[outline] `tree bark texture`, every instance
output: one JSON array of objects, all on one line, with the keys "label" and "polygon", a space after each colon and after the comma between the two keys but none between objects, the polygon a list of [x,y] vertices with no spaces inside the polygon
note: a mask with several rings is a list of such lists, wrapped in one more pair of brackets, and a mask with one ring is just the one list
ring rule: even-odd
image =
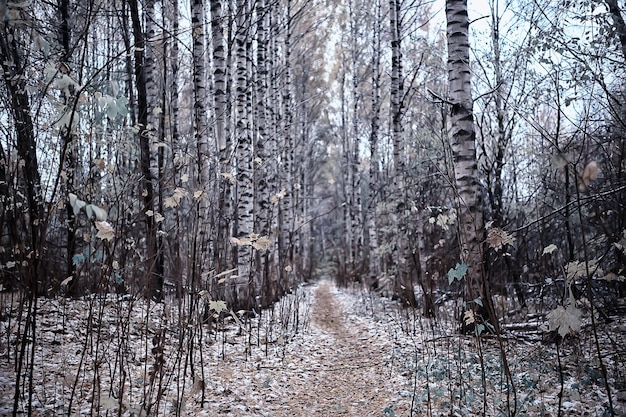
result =
[{"label": "tree bark texture", "polygon": [[393,146],[393,195],[395,199],[392,216],[395,220],[397,231],[395,235],[395,258],[396,269],[394,291],[394,296],[398,298],[403,305],[414,307],[417,303],[414,292],[412,275],[408,269],[408,238],[406,226],[399,220],[405,213],[407,206],[404,176],[405,176],[405,143],[404,130],[402,124],[404,113],[404,85],[402,61],[402,50],[401,43],[402,37],[401,0],[390,0],[389,6],[391,42],[391,77],[390,108],[391,130]]},{"label": "tree bark texture", "polygon": [[33,121],[31,114],[31,105],[25,82],[25,63],[18,41],[19,33],[7,22],[0,22],[0,64],[2,68],[2,74],[9,96],[14,126],[16,131],[17,149],[26,190],[27,211],[28,215],[27,232],[29,237],[27,243],[21,252],[31,259],[25,259],[26,282],[33,295],[36,296],[38,288],[38,270],[43,248],[43,208],[41,180],[36,150],[37,145]]},{"label": "tree bark texture", "polygon": [[[149,114],[150,110],[148,103],[149,99],[155,99],[148,96],[148,85],[154,74],[148,74],[152,69],[146,59],[146,37],[143,31],[137,0],[129,0],[129,4],[135,45],[134,60],[135,79],[137,91],[137,122],[139,126],[140,168],[142,173],[141,194],[143,198],[143,214],[146,225],[146,261],[145,265],[149,280],[146,284],[147,295],[160,300],[162,296],[163,282],[162,271],[157,270],[157,266],[161,264],[158,259],[159,253],[157,235],[157,226],[154,214],[155,202],[154,171],[151,164],[151,143],[154,139],[154,132],[150,123],[151,118]],[[150,0],[146,6],[149,8],[154,6],[154,2]]]},{"label": "tree bark texture", "polygon": [[472,107],[471,86],[471,75],[469,63],[469,23],[467,9],[467,0],[447,0],[446,5],[447,28],[449,97],[450,107],[447,130],[453,154],[456,191],[458,199],[459,237],[462,261],[468,265],[468,272],[465,278],[466,300],[474,300],[482,295],[481,285],[483,276],[483,255],[482,244],[484,231],[481,193],[478,178],[479,174],[477,162],[474,122]]}]

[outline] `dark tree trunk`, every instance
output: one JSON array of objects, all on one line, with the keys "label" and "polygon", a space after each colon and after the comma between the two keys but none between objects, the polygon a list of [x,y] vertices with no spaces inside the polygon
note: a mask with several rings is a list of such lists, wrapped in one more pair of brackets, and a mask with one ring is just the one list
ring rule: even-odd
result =
[{"label": "dark tree trunk", "polygon": [[[140,128],[139,134],[140,154],[140,167],[142,174],[142,179],[143,213],[153,212],[155,195],[152,174],[150,168],[150,132],[148,126],[148,101],[146,84],[145,51],[146,44],[144,34],[142,29],[137,0],[129,0],[135,48],[134,56],[135,60],[134,66],[137,92],[137,121]],[[163,280],[163,274],[157,270],[161,262],[157,259],[160,255],[157,244],[157,229],[154,216],[144,214],[146,225],[146,248],[147,252],[146,265],[149,280],[146,294],[159,300],[162,298]]]},{"label": "dark tree trunk", "polygon": [[27,93],[24,70],[21,53],[17,41],[17,35],[12,28],[3,22],[0,27],[0,62],[6,87],[9,94],[14,123],[17,135],[17,150],[19,158],[23,163],[21,171],[26,188],[27,212],[28,242],[22,253],[26,254],[33,253],[35,254],[27,260],[29,265],[24,269],[26,282],[33,294],[37,293],[37,282],[40,259],[43,248],[42,241],[43,205],[41,197],[41,183],[36,152],[36,141],[31,112],[30,101]]}]

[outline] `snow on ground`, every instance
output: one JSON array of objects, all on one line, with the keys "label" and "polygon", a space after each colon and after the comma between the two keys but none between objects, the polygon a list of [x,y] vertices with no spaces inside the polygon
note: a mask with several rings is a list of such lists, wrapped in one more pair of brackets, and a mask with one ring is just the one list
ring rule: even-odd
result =
[{"label": "snow on ground", "polygon": [[[508,390],[498,343],[494,337],[477,338],[459,335],[451,319],[428,320],[387,300],[358,290],[340,290],[327,281],[303,287],[254,318],[223,312],[220,320],[206,323],[202,303],[181,303],[149,304],[141,299],[91,296],[83,300],[43,299],[39,301],[32,379],[32,415],[104,415],[275,416],[426,416],[503,415],[515,405],[519,416],[556,416],[561,388],[556,347],[507,334],[505,344],[516,391]],[[563,343],[560,353],[563,376],[562,415],[606,416],[607,396],[593,346],[591,333],[587,328],[576,338]],[[5,298],[0,300],[0,413],[11,414],[16,383],[15,365],[18,352],[15,338],[25,324],[17,320],[18,307]],[[624,382],[624,320],[600,327],[603,357],[609,375],[618,414],[625,408],[615,387]],[[21,384],[19,411],[26,411],[28,385]]]}]

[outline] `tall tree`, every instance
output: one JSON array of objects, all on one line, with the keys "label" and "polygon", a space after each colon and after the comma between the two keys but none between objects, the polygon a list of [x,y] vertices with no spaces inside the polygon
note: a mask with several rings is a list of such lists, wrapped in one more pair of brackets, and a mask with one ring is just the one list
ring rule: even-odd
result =
[{"label": "tall tree", "polygon": [[[269,81],[268,47],[269,43],[268,34],[268,27],[269,17],[273,10],[273,6],[269,5],[265,0],[257,0],[256,5],[256,18],[257,46],[256,65],[255,117],[255,135],[254,148],[256,201],[255,208],[256,217],[255,230],[262,236],[270,236],[274,224],[272,205],[270,200],[273,189],[273,183],[275,179],[275,167],[272,166],[275,140],[270,133],[268,122],[269,103],[267,101],[267,92]],[[257,257],[259,286],[262,306],[267,306],[274,301],[274,294],[275,290],[270,271],[270,251],[257,251]]]},{"label": "tall tree", "polygon": [[35,130],[31,112],[31,104],[26,82],[27,78],[26,51],[22,49],[20,41],[25,35],[21,33],[20,25],[16,25],[12,22],[9,13],[0,23],[0,65],[2,69],[2,77],[8,93],[13,125],[16,131],[17,153],[20,161],[21,173],[26,190],[26,200],[27,214],[26,231],[28,238],[25,245],[20,250],[23,256],[27,256],[21,264],[25,266],[25,281],[34,295],[37,293],[38,270],[43,248],[43,221],[44,209]]},{"label": "tall tree", "polygon": [[[483,259],[484,221],[476,151],[476,138],[473,115],[471,89],[471,73],[469,63],[469,25],[467,0],[446,0],[448,56],[448,77],[449,85],[448,98],[450,107],[447,122],[447,130],[452,149],[459,224],[458,234],[462,261],[468,268],[465,278],[465,299],[469,302],[482,297],[484,305],[488,305],[490,301],[485,299],[483,284],[484,280]],[[470,307],[475,310],[476,305]]]},{"label": "tall tree", "polygon": [[230,109],[228,101],[230,68],[228,64],[230,53],[227,49],[227,42],[224,32],[228,21],[224,15],[223,0],[210,0],[213,69],[212,73],[214,89],[213,100],[213,124],[218,157],[218,168],[221,175],[218,177],[219,189],[217,217],[217,229],[215,239],[215,265],[220,272],[231,267],[230,262],[231,258],[227,243],[230,234],[231,212],[232,184],[230,180],[231,168],[232,145],[230,135]]},{"label": "tall tree", "polygon": [[[240,240],[250,237],[254,231],[254,181],[252,160],[253,156],[251,128],[250,96],[251,78],[248,64],[251,51],[249,45],[251,33],[249,25],[251,21],[250,4],[247,0],[237,0],[237,32],[235,41],[236,47],[236,126],[237,148],[236,154],[237,190],[237,235]],[[245,303],[249,301],[248,296],[253,296],[253,292],[248,292],[247,287],[254,283],[252,267],[252,246],[245,244],[238,244],[237,259],[238,276],[236,290],[242,292],[241,297],[237,294],[240,301]]]},{"label": "tall tree", "polygon": [[292,0],[286,0],[281,21],[284,31],[282,48],[284,48],[282,57],[283,61],[283,71],[281,90],[282,107],[280,111],[281,122],[282,152],[281,158],[283,162],[280,181],[285,192],[280,202],[280,222],[279,226],[280,232],[279,246],[280,274],[285,277],[280,281],[289,288],[296,273],[297,261],[295,254],[296,247],[295,238],[296,221],[294,191],[294,181],[295,142],[292,129],[293,120],[292,85],[292,67],[291,63],[293,27],[294,19],[292,12]]},{"label": "tall tree", "polygon": [[389,18],[390,22],[391,62],[390,125],[393,149],[393,189],[395,204],[393,215],[396,219],[395,224],[398,229],[395,234],[396,260],[396,266],[394,294],[405,305],[413,306],[417,304],[414,291],[412,276],[408,268],[408,259],[407,232],[406,225],[399,220],[408,208],[404,177],[405,173],[405,136],[403,126],[403,117],[405,113],[405,98],[402,51],[402,13],[401,0],[390,0]]},{"label": "tall tree", "polygon": [[194,132],[197,149],[197,158],[199,182],[202,192],[200,199],[198,218],[198,228],[200,236],[200,256],[205,257],[210,237],[210,228],[208,220],[210,207],[209,187],[211,182],[211,169],[208,122],[207,117],[207,105],[208,99],[206,83],[205,46],[205,15],[204,2],[200,0],[191,1],[193,79],[194,97],[193,106]]},{"label": "tall tree", "polygon": [[[134,51],[134,70],[137,93],[137,122],[139,126],[140,166],[142,173],[141,194],[143,198],[143,214],[146,225],[146,262],[145,266],[148,273],[147,295],[158,299],[162,298],[163,278],[162,271],[158,270],[161,263],[159,259],[162,254],[159,249],[158,244],[157,223],[154,215],[155,201],[155,182],[151,144],[154,140],[155,134],[153,130],[154,126],[151,122],[149,99],[157,99],[148,95],[149,90],[154,95],[154,87],[149,88],[154,82],[153,73],[154,57],[147,59],[146,48],[147,44],[141,21],[140,10],[137,0],[129,0],[135,47]],[[154,25],[152,14],[154,6],[154,0],[150,0],[145,4],[148,24]],[[149,33],[152,30],[145,30]]]},{"label": "tall tree", "polygon": [[618,37],[624,59],[626,59],[626,24],[622,15],[622,11],[620,8],[617,0],[606,0],[610,15],[613,21],[613,25],[615,30],[615,35]]},{"label": "tall tree", "polygon": [[378,201],[377,190],[379,166],[379,160],[378,145],[380,133],[380,122],[382,106],[381,93],[381,83],[382,73],[381,69],[382,51],[382,0],[376,0],[375,4],[373,21],[371,49],[372,62],[371,71],[371,104],[369,147],[368,186],[367,200],[364,206],[364,256],[370,281],[370,286],[374,286],[375,278],[380,272],[380,266],[379,257],[374,255],[378,247],[378,235],[376,213]]}]

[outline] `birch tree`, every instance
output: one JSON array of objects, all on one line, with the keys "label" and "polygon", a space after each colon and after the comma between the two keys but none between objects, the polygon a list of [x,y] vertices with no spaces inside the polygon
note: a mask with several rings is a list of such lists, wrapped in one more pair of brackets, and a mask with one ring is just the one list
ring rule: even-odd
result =
[{"label": "birch tree", "polygon": [[[255,229],[260,236],[267,237],[271,235],[274,227],[274,220],[273,205],[270,199],[272,194],[275,194],[275,144],[275,138],[271,135],[268,123],[268,116],[269,106],[267,92],[269,83],[268,52],[268,29],[269,17],[275,7],[264,0],[257,0],[256,5],[256,22],[257,44],[255,82],[256,88],[255,93],[254,116],[256,125],[254,140],[254,169],[256,194],[255,207]],[[256,259],[261,300],[262,306],[268,306],[274,299],[274,280],[270,269],[271,251],[257,251]]]},{"label": "birch tree", "polygon": [[[449,87],[448,98],[450,107],[447,122],[447,132],[452,150],[454,166],[454,184],[457,197],[457,207],[459,223],[458,235],[460,246],[461,261],[468,267],[465,279],[465,301],[470,302],[482,297],[482,304],[489,306],[488,294],[484,293],[483,249],[482,244],[484,237],[483,211],[476,152],[476,138],[472,106],[471,85],[471,73],[469,63],[469,22],[467,10],[467,0],[447,0],[446,6],[448,55],[448,73]],[[477,305],[472,305],[468,307],[475,311]]]},{"label": "birch tree", "polygon": [[199,199],[198,214],[200,241],[200,252],[198,256],[202,258],[207,255],[211,230],[208,220],[210,213],[210,196],[211,172],[209,134],[207,119],[207,105],[208,99],[206,83],[207,79],[206,75],[205,54],[206,47],[205,40],[205,15],[204,2],[200,0],[191,1],[192,31],[193,78],[194,94],[193,108],[194,120],[194,133],[197,149],[197,158],[199,182],[202,194]]},{"label": "birch tree", "polygon": [[382,107],[381,88],[382,68],[381,64],[382,54],[382,0],[375,0],[372,32],[371,53],[372,58],[370,102],[371,109],[369,143],[368,189],[367,201],[364,212],[364,256],[370,281],[369,285],[373,286],[376,276],[381,272],[381,265],[378,258],[375,254],[378,247],[378,236],[376,212],[378,201],[377,195],[379,164],[379,157],[378,146],[381,127],[380,123]]},{"label": "birch tree", "polygon": [[230,135],[230,106],[228,102],[230,69],[229,62],[230,53],[228,50],[227,41],[224,33],[229,19],[224,16],[224,5],[222,0],[210,0],[213,69],[212,74],[214,87],[212,123],[214,132],[218,158],[218,170],[221,175],[217,178],[219,190],[217,216],[217,229],[215,239],[215,264],[219,272],[231,268],[230,263],[232,259],[231,252],[228,248],[230,234],[232,203],[231,161],[232,147]]},{"label": "birch tree", "polygon": [[292,8],[292,0],[286,0],[281,18],[284,32],[283,39],[283,45],[284,51],[282,55],[283,65],[283,78],[280,92],[282,101],[281,115],[282,119],[281,127],[283,146],[281,158],[283,162],[280,181],[281,187],[285,189],[284,195],[280,201],[280,221],[279,228],[281,236],[279,242],[280,273],[284,278],[280,280],[288,287],[296,274],[295,243],[295,219],[293,166],[295,159],[295,143],[292,130],[293,117],[292,106],[292,71],[291,64],[293,23]]},{"label": "birch tree", "polygon": [[405,173],[405,139],[403,125],[403,117],[405,113],[405,98],[402,49],[402,13],[401,0],[390,0],[389,8],[391,54],[390,127],[393,149],[393,186],[394,206],[392,215],[398,228],[398,232],[395,237],[396,267],[394,289],[394,294],[404,304],[412,307],[416,305],[412,276],[408,269],[407,228],[399,220],[407,208],[406,194],[404,177]]},{"label": "birch tree", "polygon": [[[255,281],[251,272],[252,252],[251,244],[241,244],[251,237],[254,231],[254,188],[252,160],[253,156],[251,128],[250,97],[250,74],[248,66],[250,49],[249,44],[250,31],[249,27],[251,19],[250,6],[247,0],[237,0],[237,32],[235,40],[236,68],[236,131],[237,145],[236,152],[237,206],[237,235],[238,239],[237,262],[238,276],[236,284],[238,299],[242,302],[248,302],[248,296],[252,296],[253,292],[248,292],[247,286]],[[240,290],[243,294],[238,294]]]}]

